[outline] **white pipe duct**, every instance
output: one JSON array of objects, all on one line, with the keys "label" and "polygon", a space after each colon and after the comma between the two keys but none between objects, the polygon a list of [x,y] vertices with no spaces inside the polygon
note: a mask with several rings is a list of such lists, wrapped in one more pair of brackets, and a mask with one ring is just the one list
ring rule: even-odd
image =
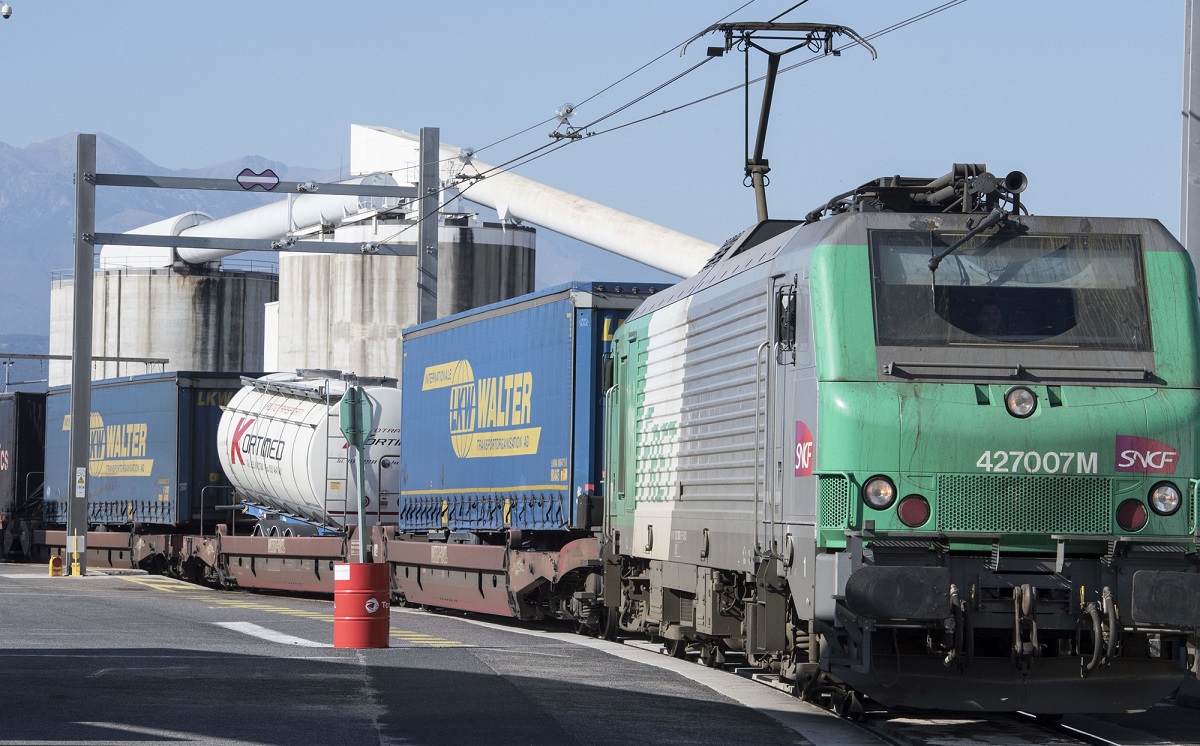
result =
[{"label": "white pipe duct", "polygon": [[[719,248],[715,245],[569,193],[508,172],[498,172],[462,188],[464,198],[497,211],[502,218],[526,221],[680,277],[693,276]],[[275,239],[319,225],[337,226],[346,218],[364,211],[394,206],[397,201],[368,197],[302,194],[263,206],[222,219],[176,227],[175,236],[244,239]],[[364,136],[365,149],[373,152],[371,171],[387,170],[399,174],[404,184],[411,181],[402,159],[396,160],[396,139],[405,143],[399,150],[418,150],[419,136],[389,128],[354,125],[353,132]],[[241,252],[237,249],[192,249],[186,248],[160,249],[155,253],[133,247],[104,247],[101,260],[116,264],[136,255],[142,267],[152,253],[159,266],[169,266],[174,258],[194,264],[210,262]],[[377,173],[342,182],[346,184],[395,185],[397,180],[387,174]],[[441,158],[456,160],[460,149],[442,143]],[[156,233],[159,223],[137,229],[130,233]],[[475,160],[472,167],[479,172],[487,172],[493,167]]]},{"label": "white pipe duct", "polygon": [[[174,250],[168,246],[144,247],[139,246],[105,245],[100,249],[100,269],[156,268],[171,266],[175,259]],[[211,216],[201,212],[193,211],[155,222],[129,231],[127,234],[179,236],[186,230],[212,221]]]},{"label": "white pipe duct", "polygon": [[[179,234],[188,237],[229,238],[240,239],[274,239],[284,237],[291,233],[320,225],[337,227],[346,218],[368,210],[385,209],[396,205],[398,200],[390,198],[344,195],[301,194],[247,211],[185,229]],[[210,249],[176,248],[176,254],[180,260],[192,264],[211,262],[241,252],[241,249]],[[396,186],[395,180],[387,174],[372,174],[341,182],[343,184]]]},{"label": "white pipe duct", "polygon": [[[190,212],[127,231],[131,234],[240,239],[260,239],[271,240],[285,237],[292,233],[322,225],[336,227],[348,217],[370,210],[380,210],[394,207],[399,201],[393,198],[346,195],[324,195],[307,193],[296,195],[218,220],[199,212]],[[240,253],[243,249],[202,249],[167,246],[149,247],[107,245],[101,248],[101,268],[144,268],[169,267],[179,260],[191,264],[202,264]],[[397,186],[395,179],[383,172],[339,182],[343,184]]]},{"label": "white pipe duct", "polygon": [[[462,188],[462,198],[496,210],[502,218],[517,219],[537,225],[683,278],[694,275],[717,250],[718,246],[583,198],[508,172],[497,172]],[[441,158],[451,160],[458,158],[459,148],[442,143]],[[385,130],[389,134],[418,144],[420,136],[396,130]],[[493,167],[478,161],[471,161],[474,169],[483,174]]]}]

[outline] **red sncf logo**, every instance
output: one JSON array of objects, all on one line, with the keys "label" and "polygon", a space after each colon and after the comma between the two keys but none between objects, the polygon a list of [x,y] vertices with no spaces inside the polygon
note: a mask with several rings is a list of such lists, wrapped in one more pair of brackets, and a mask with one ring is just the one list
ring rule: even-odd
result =
[{"label": "red sncf logo", "polygon": [[246,465],[241,451],[238,446],[239,442],[256,420],[253,418],[249,418],[242,417],[234,428],[234,432],[230,442],[230,460],[231,464],[239,464]]},{"label": "red sncf logo", "polygon": [[1134,436],[1118,435],[1116,439],[1115,454],[1115,470],[1119,472],[1132,472],[1152,474],[1174,474],[1179,461],[1179,452],[1173,447],[1150,439]]}]

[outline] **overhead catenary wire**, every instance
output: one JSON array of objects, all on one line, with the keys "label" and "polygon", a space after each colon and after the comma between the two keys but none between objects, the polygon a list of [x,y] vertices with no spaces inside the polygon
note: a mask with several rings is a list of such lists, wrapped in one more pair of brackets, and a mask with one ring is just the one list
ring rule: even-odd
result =
[{"label": "overhead catenary wire", "polygon": [[[686,44],[688,40],[684,40],[675,45],[627,74],[584,99],[577,106],[582,106],[603,94],[647,68]],[[477,149],[475,152],[480,152],[526,133],[532,130],[554,121],[555,117],[550,117],[520,131]],[[715,23],[720,23],[758,0],[749,0],[720,18]],[[640,100],[640,98],[620,108],[626,108]],[[643,98],[651,94],[643,94]],[[802,0],[801,4],[809,0]]]},{"label": "overhead catenary wire", "polygon": [[[672,84],[712,59],[707,57],[691,67],[612,111],[590,122],[579,129],[584,129],[611,117]],[[693,35],[673,46],[646,63],[583,100],[575,106],[580,106],[594,99],[680,48],[696,37]],[[544,151],[553,152],[565,143],[552,143],[545,144],[478,175],[477,178],[483,178],[495,171],[502,169],[507,165]],[[553,121],[557,117],[550,117],[520,131],[475,150],[477,153],[514,138]],[[720,23],[749,6],[758,0],[748,0],[713,23]],[[809,0],[803,0],[775,18],[782,17]],[[517,166],[542,157],[538,155]],[[453,159],[443,159],[439,162],[446,162]]]},{"label": "overhead catenary wire", "polygon": [[[485,178],[495,172],[506,170],[506,166],[522,160],[511,168],[516,168],[557,150],[574,140],[568,139],[562,143],[551,141],[475,176],[475,179]],[[613,116],[656,93],[690,73],[713,58],[706,58],[695,65],[629,102],[585,125],[584,129]],[[693,36],[676,44],[648,62],[584,99],[577,107],[593,100],[688,43]],[[551,117],[473,151],[478,153],[554,121],[555,117]],[[748,0],[713,23],[720,23],[758,0]],[[411,228],[413,226],[406,226],[379,243],[389,242]],[[447,186],[438,188],[435,195],[439,196],[451,187]],[[443,158],[437,160],[438,164],[453,162],[454,158]],[[469,186],[459,189],[459,197],[468,190]],[[799,6],[794,6],[782,15]],[[801,5],[809,0],[802,0]]]},{"label": "overhead catenary wire", "polygon": [[[591,133],[592,137],[609,133],[696,105],[763,81],[766,76],[761,76],[756,78],[677,106],[604,130]],[[863,37],[864,41],[870,41],[966,2],[968,0],[951,0],[941,5]],[[777,74],[782,74],[824,58],[827,55],[818,55],[780,69]],[[834,50],[840,52],[855,46],[862,45],[857,41],[852,41]]]},{"label": "overhead catenary wire", "polygon": [[[602,130],[587,133],[587,138],[570,138],[552,141],[470,177],[476,181],[495,174],[514,170],[578,141],[617,131],[638,124],[693,106],[750,86],[765,80],[765,75],[671,108]],[[862,41],[871,41],[962,4],[968,0],[949,0],[940,5],[862,37]],[[602,121],[651,95],[694,70],[712,58],[707,58],[647,93],[595,121]],[[785,73],[829,56],[821,54],[780,69],[779,74]],[[853,40],[835,49],[838,53],[861,44],[860,40]],[[414,225],[407,225],[380,243],[388,242],[411,229]],[[775,18],[786,14],[809,0],[804,0]],[[458,190],[460,196],[471,189],[469,185]],[[451,187],[447,186],[436,190],[438,195]],[[435,215],[439,207],[421,219]],[[751,0],[733,12],[742,9],[755,0]],[[534,125],[518,134],[522,134],[540,125]],[[676,45],[661,57],[680,46]],[[731,13],[720,19],[728,18]],[[541,123],[548,123],[552,118]]]},{"label": "overhead catenary wire", "polygon": [[772,23],[776,21],[801,6],[808,2],[810,0],[802,0],[783,12],[770,19],[769,19],[768,23]]}]

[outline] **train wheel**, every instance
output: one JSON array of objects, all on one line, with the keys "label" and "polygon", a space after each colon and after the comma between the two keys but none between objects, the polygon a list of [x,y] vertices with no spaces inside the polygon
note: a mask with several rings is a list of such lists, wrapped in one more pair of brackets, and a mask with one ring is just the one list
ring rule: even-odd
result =
[{"label": "train wheel", "polygon": [[831,700],[831,708],[838,716],[856,721],[865,720],[866,713],[861,701],[856,692],[839,688],[833,692]]},{"label": "train wheel", "polygon": [[601,613],[600,636],[604,639],[610,641],[617,641],[620,629],[619,622],[620,612],[617,608],[602,607]]},{"label": "train wheel", "polygon": [[667,654],[674,658],[685,658],[688,645],[687,640],[681,639],[677,640],[664,640],[664,646]]},{"label": "train wheel", "polygon": [[724,665],[725,659],[723,648],[719,642],[713,642],[702,645],[700,652],[700,660],[706,666],[712,668],[718,668]]}]

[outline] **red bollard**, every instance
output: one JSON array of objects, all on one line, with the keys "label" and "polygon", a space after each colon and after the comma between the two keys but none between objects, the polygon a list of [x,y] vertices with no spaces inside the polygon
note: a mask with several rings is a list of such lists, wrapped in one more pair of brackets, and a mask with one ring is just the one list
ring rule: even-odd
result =
[{"label": "red bollard", "polygon": [[334,566],[335,593],[334,622],[334,648],[389,648],[390,620],[389,564],[385,563],[362,563],[339,563]]}]

